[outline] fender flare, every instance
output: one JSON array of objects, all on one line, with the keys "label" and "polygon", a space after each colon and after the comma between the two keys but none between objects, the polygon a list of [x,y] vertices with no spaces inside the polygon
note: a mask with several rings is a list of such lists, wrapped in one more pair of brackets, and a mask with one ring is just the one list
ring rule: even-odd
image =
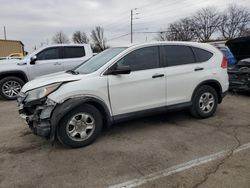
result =
[{"label": "fender flare", "polygon": [[[104,122],[106,127],[110,127],[113,121],[113,119],[110,113],[108,108],[104,102],[99,99],[92,97],[88,97],[90,96],[86,97],[83,97],[71,98],[60,104],[56,105],[56,106],[53,111],[51,117],[51,127],[50,138],[50,142],[53,143],[55,139],[57,132],[56,134],[57,126],[58,126],[61,119],[65,115],[73,109],[85,103],[95,104],[94,106],[97,107],[98,110],[101,110],[98,108],[102,108],[101,111],[102,114],[103,112],[105,122]],[[98,107],[96,106],[95,105],[98,105]]]},{"label": "fender flare", "polygon": [[194,90],[192,96],[191,101],[193,101],[194,96],[198,88],[203,85],[207,85],[212,86],[210,85],[214,85],[218,88],[214,88],[218,94],[218,102],[221,103],[222,101],[222,97],[223,99],[222,94],[222,88],[220,83],[216,80],[210,79],[211,80],[206,80],[198,84]]}]

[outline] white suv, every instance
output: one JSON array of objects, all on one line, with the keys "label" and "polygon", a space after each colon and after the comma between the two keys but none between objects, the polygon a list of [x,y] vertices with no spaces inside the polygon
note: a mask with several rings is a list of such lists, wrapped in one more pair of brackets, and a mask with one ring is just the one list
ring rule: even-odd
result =
[{"label": "white suv", "polygon": [[217,104],[222,102],[228,88],[227,62],[222,53],[217,49],[209,44],[205,44],[188,42],[155,42],[125,47],[121,47],[111,48],[93,57],[84,64],[69,72],[61,73],[45,76],[27,83],[23,88],[18,98],[21,116],[25,118],[28,124],[35,134],[46,137],[49,137],[52,142],[57,137],[61,143],[73,147],[78,147],[85,146],[93,142],[103,127],[107,127],[116,122],[130,118],[141,116],[168,110],[189,108],[192,115],[199,118],[206,118],[212,116],[216,110]]}]

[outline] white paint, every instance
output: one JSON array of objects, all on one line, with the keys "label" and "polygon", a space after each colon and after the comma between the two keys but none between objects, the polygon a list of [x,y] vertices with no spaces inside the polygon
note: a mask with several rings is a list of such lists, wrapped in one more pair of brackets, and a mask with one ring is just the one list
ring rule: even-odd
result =
[{"label": "white paint", "polygon": [[[221,158],[226,156],[226,155],[230,153],[230,150],[223,150],[223,151],[213,154],[196,159],[192,160],[188,162],[171,167],[164,170],[147,175],[140,178],[128,181],[115,185],[108,187],[111,188],[131,188],[136,187],[151,181],[177,173],[194,167],[202,165],[207,163]],[[241,146],[237,149],[234,152],[234,154],[244,150],[250,149],[250,143],[248,143]]]}]

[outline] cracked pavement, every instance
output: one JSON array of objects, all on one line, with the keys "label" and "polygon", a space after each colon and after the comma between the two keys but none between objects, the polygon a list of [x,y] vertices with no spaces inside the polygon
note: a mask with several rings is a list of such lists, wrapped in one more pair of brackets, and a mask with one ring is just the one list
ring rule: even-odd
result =
[{"label": "cracked pavement", "polygon": [[239,94],[235,95],[229,94],[219,108],[214,117],[207,119],[198,120],[193,118],[185,111],[164,114],[156,116],[129,121],[117,125],[110,130],[103,132],[97,141],[88,147],[77,149],[67,149],[58,144],[52,146],[44,139],[33,135],[18,115],[15,101],[4,101],[0,99],[0,187],[108,187],[166,169],[179,164],[222,151],[229,151],[224,157],[183,171],[142,184],[140,187],[169,187],[180,188],[184,187],[197,188],[203,187],[208,188],[224,187],[237,188],[250,188],[250,149],[235,153],[233,152],[242,145],[250,142],[250,94]]}]

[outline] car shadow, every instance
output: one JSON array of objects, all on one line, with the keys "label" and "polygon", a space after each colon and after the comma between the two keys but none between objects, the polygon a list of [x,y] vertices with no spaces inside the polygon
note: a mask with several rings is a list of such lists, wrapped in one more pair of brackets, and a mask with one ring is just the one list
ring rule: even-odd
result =
[{"label": "car shadow", "polygon": [[229,93],[233,95],[239,95],[246,96],[250,97],[250,91],[230,91]]}]

